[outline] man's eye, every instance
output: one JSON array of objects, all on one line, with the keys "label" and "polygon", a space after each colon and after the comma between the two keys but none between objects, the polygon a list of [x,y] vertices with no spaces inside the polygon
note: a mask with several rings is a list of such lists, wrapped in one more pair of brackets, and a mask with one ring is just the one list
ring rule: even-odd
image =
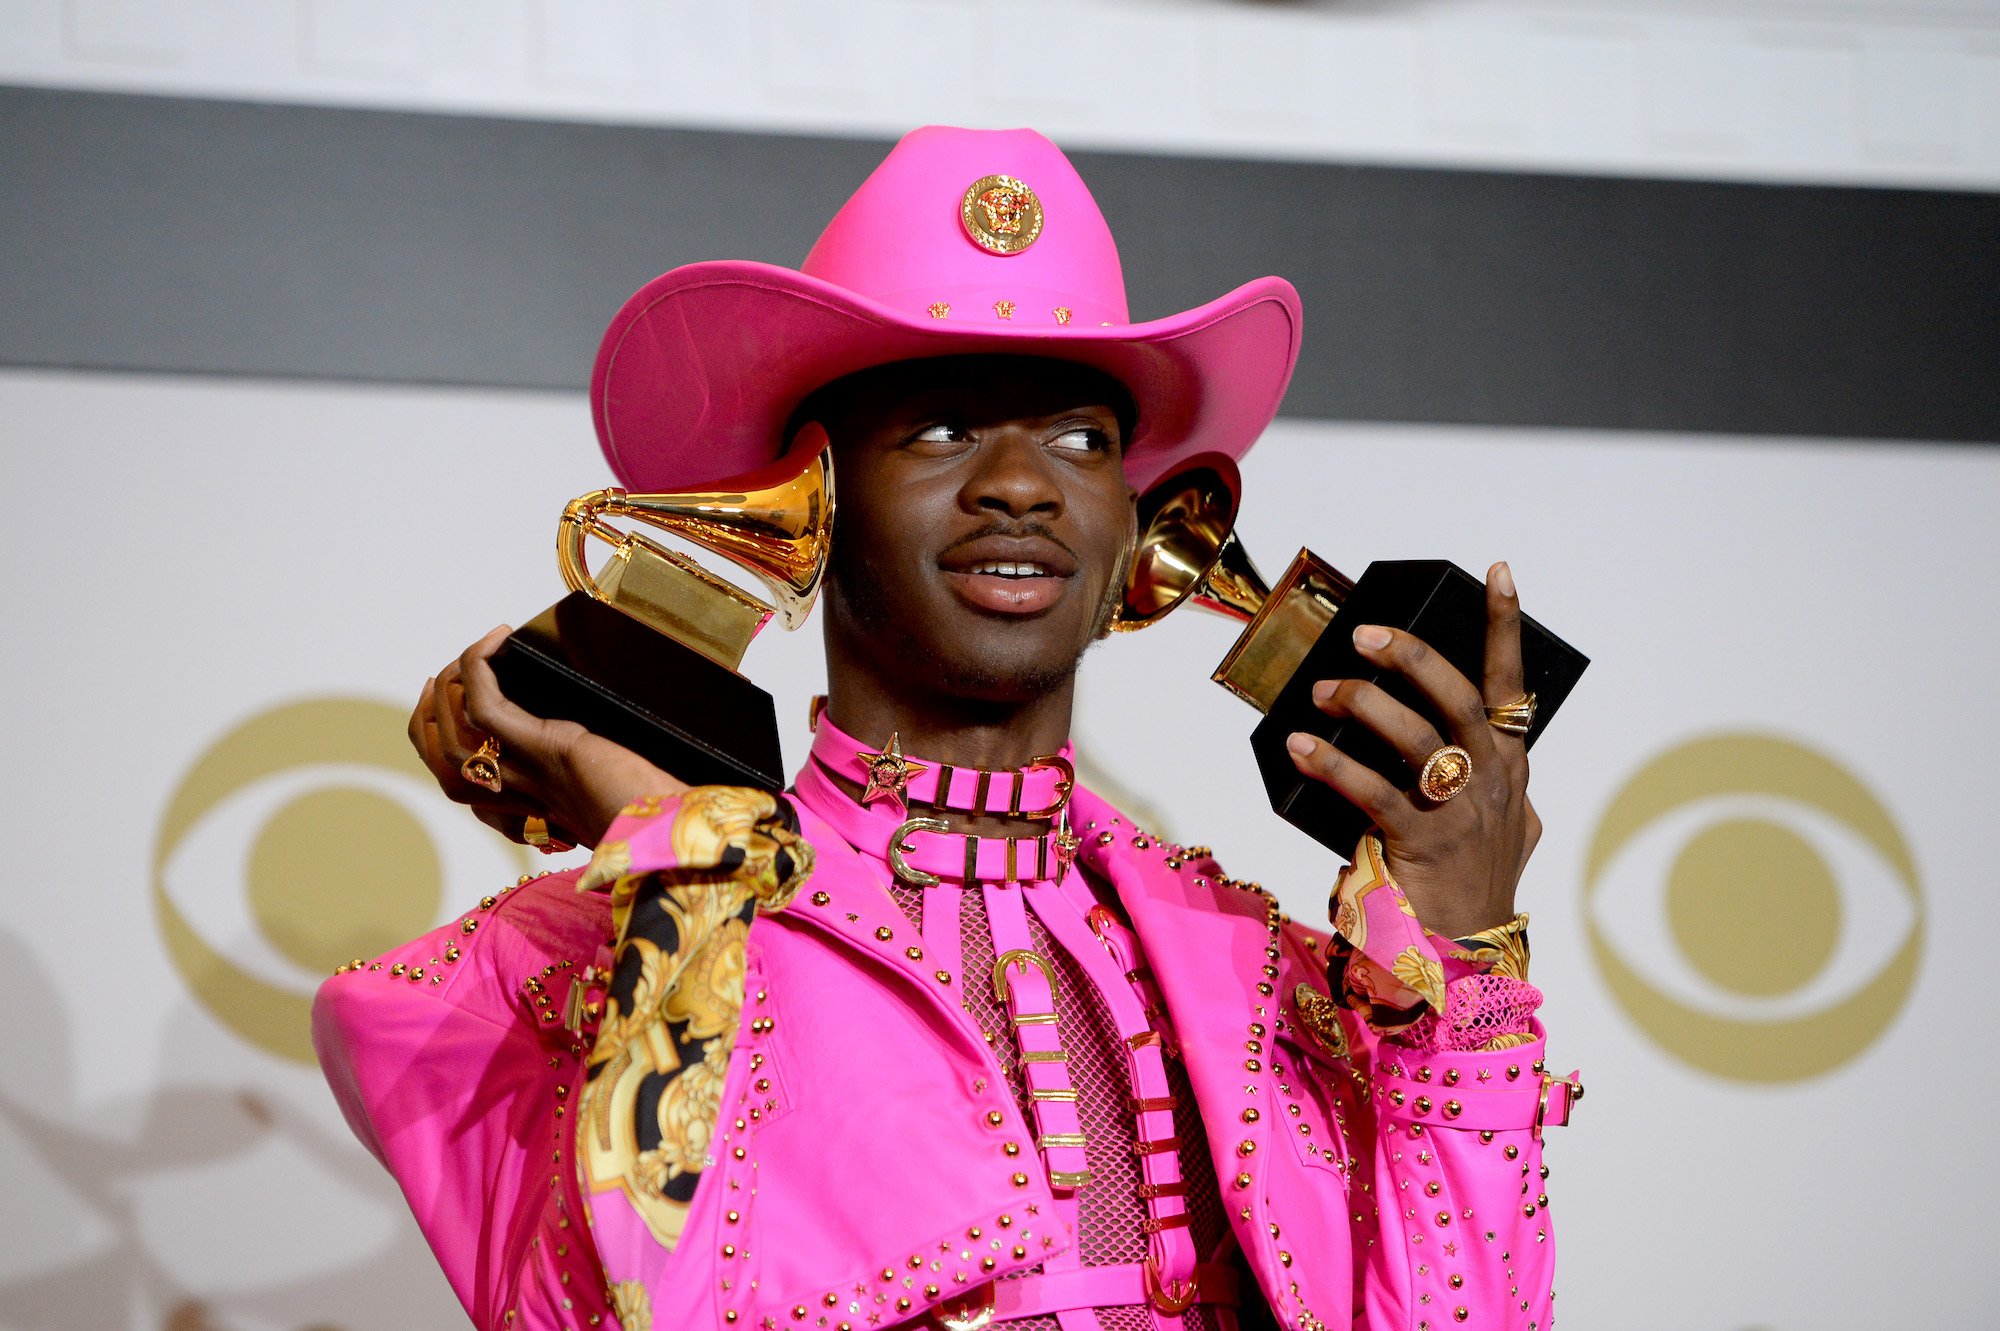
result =
[{"label": "man's eye", "polygon": [[968,437],[968,432],[959,426],[948,424],[935,424],[921,431],[913,437],[913,442],[919,442],[945,444],[964,442]]},{"label": "man's eye", "polygon": [[1063,432],[1050,442],[1054,448],[1083,452],[1094,452],[1107,450],[1110,446],[1109,436],[1102,430],[1092,427],[1076,427]]}]

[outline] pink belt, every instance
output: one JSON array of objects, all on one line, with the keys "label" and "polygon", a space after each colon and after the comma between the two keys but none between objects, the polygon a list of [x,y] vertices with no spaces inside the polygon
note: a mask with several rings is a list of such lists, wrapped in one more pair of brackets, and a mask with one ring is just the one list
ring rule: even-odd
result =
[{"label": "pink belt", "polygon": [[1203,1264],[1196,1266],[1192,1289],[1163,1290],[1150,1261],[1083,1268],[1057,1272],[1035,1273],[982,1286],[963,1297],[942,1302],[933,1310],[936,1321],[949,1327],[972,1328],[986,1324],[1071,1311],[1151,1304],[1166,1313],[1178,1313],[1195,1304],[1239,1306],[1238,1272],[1231,1265]]}]

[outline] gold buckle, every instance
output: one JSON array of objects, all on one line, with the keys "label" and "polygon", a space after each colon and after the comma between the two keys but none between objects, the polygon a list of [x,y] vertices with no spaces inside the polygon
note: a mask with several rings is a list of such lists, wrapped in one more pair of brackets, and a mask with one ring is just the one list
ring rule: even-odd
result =
[{"label": "gold buckle", "polygon": [[595,1020],[599,1013],[597,1005],[588,1002],[588,991],[595,985],[608,985],[612,977],[611,972],[598,969],[593,965],[587,965],[572,981],[566,997],[563,1024],[571,1034],[581,1034],[586,1018]]},{"label": "gold buckle", "polygon": [[1038,953],[1025,949],[1010,949],[999,956],[992,971],[995,1000],[1004,1004],[1006,999],[1005,976],[1009,969],[1018,968],[1024,973],[1031,964],[1041,971],[1048,984],[1053,1001],[1057,991],[1057,981],[1056,974],[1050,962]]},{"label": "gold buckle", "polygon": [[1548,1107],[1549,1093],[1552,1085],[1560,1083],[1569,1088],[1564,1123],[1568,1122],[1568,1112],[1583,1098],[1584,1090],[1579,1077],[1574,1074],[1569,1078],[1556,1078],[1545,1071],[1541,1075],[1541,1084],[1538,1102],[1532,1126],[1533,1140],[1541,1141]]},{"label": "gold buckle", "polygon": [[1159,1273],[1157,1259],[1149,1253],[1143,1264],[1143,1284],[1145,1293],[1155,1309],[1166,1315],[1179,1315],[1196,1302],[1199,1294],[1198,1272],[1185,1280],[1168,1280],[1163,1284]]},{"label": "gold buckle", "polygon": [[1057,783],[1055,802],[1043,810],[1018,810],[1016,815],[1024,819],[1039,820],[1052,819],[1066,808],[1074,789],[1075,775],[1073,764],[1059,755],[1033,757],[1020,772],[1016,787],[1016,803],[1024,786],[1027,770],[1039,767],[1053,768],[1062,774]]},{"label": "gold buckle", "polygon": [[910,867],[902,857],[916,848],[907,838],[917,832],[947,833],[950,825],[942,819],[923,817],[911,817],[899,825],[892,834],[888,848],[888,858],[893,871],[899,879],[918,887],[925,887],[937,884],[941,879],[936,875]]},{"label": "gold buckle", "polygon": [[982,1331],[992,1320],[995,1314],[995,1287],[990,1283],[959,1297],[942,1300],[931,1310],[935,1322],[946,1331]]}]

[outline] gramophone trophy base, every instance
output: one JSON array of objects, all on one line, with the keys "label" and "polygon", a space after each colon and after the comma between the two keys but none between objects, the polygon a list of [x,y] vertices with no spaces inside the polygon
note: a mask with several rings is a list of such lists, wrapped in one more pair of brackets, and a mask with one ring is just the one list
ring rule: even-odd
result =
[{"label": "gramophone trophy base", "polygon": [[786,783],[772,695],[695,650],[581,591],[572,593],[510,635],[491,660],[502,689],[516,703],[536,715],[571,720],[640,754],[673,776],[692,785],[728,784],[780,791]]},{"label": "gramophone trophy base", "polygon": [[[1299,773],[1285,744],[1291,734],[1302,731],[1323,739],[1406,790],[1414,787],[1415,775],[1399,753],[1357,719],[1328,717],[1312,701],[1312,688],[1319,680],[1351,678],[1374,682],[1399,701],[1438,722],[1432,705],[1402,675],[1367,662],[1354,648],[1351,634],[1357,625],[1376,624],[1407,631],[1452,662],[1477,687],[1482,680],[1487,620],[1485,585],[1448,561],[1382,561],[1370,565],[1278,695],[1250,737],[1253,751],[1275,812],[1342,857],[1350,857],[1371,819],[1332,788]],[[1537,711],[1525,742],[1531,747],[1584,672],[1588,659],[1525,615],[1521,627],[1525,689],[1537,696]],[[1438,723],[1438,731],[1450,743],[1450,727]]]}]

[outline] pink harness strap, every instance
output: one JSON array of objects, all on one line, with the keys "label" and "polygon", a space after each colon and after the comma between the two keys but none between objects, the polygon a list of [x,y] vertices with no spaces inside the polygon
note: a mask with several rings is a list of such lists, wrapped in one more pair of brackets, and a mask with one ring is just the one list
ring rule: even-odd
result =
[{"label": "pink harness strap", "polygon": [[1064,868],[1053,847],[1053,836],[1004,838],[948,833],[942,820],[918,817],[903,822],[892,837],[888,857],[899,877],[916,882],[947,880],[970,885],[976,883],[1017,884],[1051,879]]},{"label": "pink harness strap", "polygon": [[1090,1176],[1074,1084],[1071,1079],[1056,1010],[1055,993],[1056,973],[1052,963],[1034,950],[1021,893],[990,885],[982,889],[997,954],[992,977],[996,996],[1002,998],[1015,1029],[1038,1137],[1051,1185],[1061,1192],[1088,1184]]},{"label": "pink harness strap", "polygon": [[1462,1081],[1454,1069],[1452,1082],[1417,1080],[1401,1075],[1402,1069],[1379,1069],[1370,1090],[1384,1118],[1416,1122],[1433,1121],[1464,1129],[1486,1131],[1532,1129],[1538,1139],[1542,1128],[1567,1124],[1575,1102],[1583,1096],[1579,1072],[1573,1071],[1568,1078],[1555,1078],[1535,1067],[1524,1071],[1518,1063],[1506,1064],[1506,1052],[1489,1055],[1493,1065],[1479,1069],[1475,1081]]},{"label": "pink harness strap", "polygon": [[[943,1307],[949,1319],[998,1318],[1028,1331],[1212,1331],[1233,1325],[1232,1302],[1200,1259],[1216,1259],[1231,1247],[1201,1123],[1174,1057],[1170,1022],[1137,945],[1071,864],[1075,840],[1059,815],[1050,837],[979,838],[953,833],[942,819],[909,816],[900,799],[860,804],[837,787],[816,742],[815,760],[798,773],[797,795],[855,849],[891,871],[885,888],[937,956],[965,958],[953,988],[1018,1091],[1054,1194],[1044,1225],[1072,1240],[1047,1252],[1040,1271],[969,1289]],[[1070,1279],[1102,1269],[1126,1273],[1094,1281]]]},{"label": "pink harness strap", "polygon": [[[1146,1263],[1126,1263],[1028,1275],[994,1285],[994,1319],[1001,1321],[1074,1311],[1150,1304],[1154,1290],[1154,1278]],[[1204,1263],[1192,1269],[1194,1288],[1192,1303],[1237,1307],[1239,1303],[1238,1276],[1234,1267]]]},{"label": "pink harness strap", "polygon": [[1034,885],[1023,892],[1053,937],[1085,971],[1103,997],[1125,1048],[1125,1061],[1132,1091],[1128,1104],[1137,1134],[1132,1148],[1141,1163],[1150,1264],[1156,1289],[1148,1301],[1161,1311],[1184,1302],[1196,1288],[1193,1279],[1199,1257],[1190,1234],[1185,1182],[1180,1167],[1181,1143],[1174,1124],[1178,1101],[1167,1076],[1161,1044],[1140,1038],[1153,1029],[1153,1014],[1140,999],[1136,943],[1108,910],[1096,904],[1080,875],[1073,875],[1062,887]]}]

